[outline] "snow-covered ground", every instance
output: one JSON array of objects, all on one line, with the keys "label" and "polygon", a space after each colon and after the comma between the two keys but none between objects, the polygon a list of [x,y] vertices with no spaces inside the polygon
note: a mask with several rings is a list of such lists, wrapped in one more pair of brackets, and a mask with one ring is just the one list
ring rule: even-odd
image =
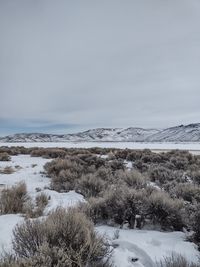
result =
[{"label": "snow-covered ground", "polygon": [[[118,247],[115,248],[112,258],[117,264],[116,267],[127,267],[138,266],[153,267],[155,263],[172,254],[181,254],[186,257],[189,261],[198,262],[198,253],[196,249],[194,244],[185,241],[185,234],[181,232],[164,232],[145,230],[119,230],[118,237],[116,240],[114,237],[117,229],[114,227],[104,226],[100,226],[96,228],[99,233],[105,234],[111,239],[113,239],[113,244]],[[140,258],[134,265],[130,260],[135,258]]]},{"label": "snow-covered ground", "polygon": [[[186,234],[179,232],[165,232],[145,230],[119,230],[119,237],[115,240],[117,227],[97,226],[96,229],[101,234],[105,234],[108,238],[114,247],[112,258],[115,267],[154,267],[156,261],[161,259],[165,256],[170,256],[172,252],[181,254],[191,261],[197,261],[199,254],[194,244],[186,241]],[[50,196],[50,200],[45,210],[45,214],[59,206],[68,207],[76,204],[81,201],[85,201],[83,196],[73,191],[66,193],[59,193],[49,189],[50,181],[43,173],[43,165],[50,160],[37,157],[31,157],[28,155],[21,155],[17,156],[12,156],[12,162],[0,162],[0,169],[10,165],[15,169],[17,165],[19,166],[13,174],[0,174],[0,188],[11,186],[21,181],[25,182],[27,186],[28,194],[34,199],[37,194],[41,194],[35,189],[39,188],[45,193]],[[4,250],[8,251],[11,249],[12,231],[16,224],[21,222],[25,219],[19,214],[15,215],[11,214],[0,216],[0,253]]]},{"label": "snow-covered ground", "polygon": [[0,254],[4,252],[9,252],[11,251],[12,233],[13,230],[16,225],[24,220],[23,217],[17,214],[9,214],[7,215],[1,215],[0,218]]},{"label": "snow-covered ground", "polygon": [[[43,192],[50,197],[49,203],[45,209],[44,213],[46,214],[59,206],[67,207],[75,205],[79,202],[84,200],[83,196],[73,191],[66,193],[59,193],[55,191],[48,189],[50,185],[50,179],[45,176],[42,172],[44,171],[43,167],[45,163],[50,160],[42,158],[36,157],[32,157],[29,155],[20,155],[18,156],[12,156],[12,160],[8,162],[4,162],[0,161],[0,170],[8,166],[12,166],[16,171],[11,174],[0,174],[0,189],[3,188],[12,186],[22,181],[26,183],[28,195],[34,200],[37,195]],[[11,246],[11,241],[12,231],[14,227],[18,222],[23,221],[23,217],[19,215],[10,214],[8,215],[0,215],[0,254],[4,249],[8,250]],[[38,189],[40,190],[38,193]]]},{"label": "snow-covered ground", "polygon": [[36,142],[38,143],[33,142],[33,143],[26,142],[24,143],[0,143],[0,146],[16,146],[33,147],[37,146],[38,147],[54,147],[75,148],[89,148],[93,147],[112,148],[118,148],[123,149],[127,148],[132,149],[149,149],[157,151],[165,151],[174,149],[187,150],[188,150],[195,154],[200,154],[200,144],[199,142],[191,143],[172,143],[168,142],[164,143],[156,143],[134,142]]}]

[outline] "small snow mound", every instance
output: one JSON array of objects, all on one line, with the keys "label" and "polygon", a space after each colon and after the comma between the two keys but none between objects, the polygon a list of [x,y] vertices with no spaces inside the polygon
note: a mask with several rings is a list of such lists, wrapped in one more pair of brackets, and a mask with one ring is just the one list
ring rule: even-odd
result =
[{"label": "small snow mound", "polygon": [[54,210],[59,207],[68,208],[68,207],[72,207],[76,205],[81,202],[85,202],[84,197],[80,194],[79,194],[74,191],[70,191],[66,193],[59,193],[55,191],[47,189],[43,191],[48,197],[49,195],[49,202],[47,206],[44,211],[44,215],[46,215],[50,212]]},{"label": "small snow mound", "polygon": [[146,267],[146,266],[150,267],[154,267],[154,264],[149,255],[143,250],[136,245],[127,241],[121,240],[117,240],[113,241],[113,243],[114,246],[118,245],[117,246],[114,252],[113,259],[114,257],[116,264],[117,262],[117,267],[125,267],[123,266],[132,267]]}]

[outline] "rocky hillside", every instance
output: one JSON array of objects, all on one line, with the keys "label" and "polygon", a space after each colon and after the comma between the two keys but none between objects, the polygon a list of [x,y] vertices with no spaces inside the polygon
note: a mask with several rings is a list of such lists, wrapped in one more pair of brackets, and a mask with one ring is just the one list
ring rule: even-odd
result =
[{"label": "rocky hillside", "polygon": [[195,124],[182,125],[161,130],[156,129],[152,129],[134,128],[134,127],[123,129],[125,128],[101,128],[93,129],[79,133],[62,135],[49,134],[33,133],[25,133],[12,135],[0,138],[0,142],[66,142],[70,141],[75,142],[79,142],[84,141],[89,142],[93,141],[125,142],[200,142],[200,123]]}]

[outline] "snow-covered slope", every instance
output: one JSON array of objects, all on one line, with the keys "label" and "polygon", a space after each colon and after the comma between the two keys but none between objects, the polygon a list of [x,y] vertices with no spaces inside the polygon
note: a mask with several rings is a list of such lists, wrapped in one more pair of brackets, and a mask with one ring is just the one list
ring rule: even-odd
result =
[{"label": "snow-covered slope", "polygon": [[70,136],[72,140],[87,141],[142,141],[154,134],[158,133],[160,131],[155,129],[149,129],[135,128],[131,127],[133,128],[122,129],[124,128],[99,128],[86,131],[81,133],[75,134],[74,134]]},{"label": "snow-covered slope", "polygon": [[111,142],[200,142],[200,123],[195,123],[197,124],[182,125],[161,130],[155,129],[148,129],[129,127],[131,128],[101,128],[93,129],[79,133],[62,135],[49,134],[33,133],[25,134],[27,133],[17,134],[0,138],[0,142],[66,142],[70,141],[75,142],[79,142],[84,141],[89,142],[93,141],[100,142],[98,141]]},{"label": "snow-covered slope", "polygon": [[148,137],[146,141],[153,142],[199,142],[200,140],[200,123],[196,124],[182,125],[165,129],[160,132]]},{"label": "snow-covered slope", "polygon": [[74,134],[59,135],[45,134],[37,133],[25,134],[27,133],[17,134],[0,138],[0,142],[50,142],[81,141],[144,141],[146,138],[158,133],[159,131],[160,130],[153,129],[131,128],[124,129],[122,128],[96,128],[98,129],[93,129],[86,131]]}]

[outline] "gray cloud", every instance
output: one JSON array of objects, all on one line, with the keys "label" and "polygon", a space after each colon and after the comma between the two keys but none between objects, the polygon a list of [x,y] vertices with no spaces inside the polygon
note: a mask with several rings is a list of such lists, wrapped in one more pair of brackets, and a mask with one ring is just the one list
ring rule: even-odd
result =
[{"label": "gray cloud", "polygon": [[[198,122],[200,113],[200,95],[199,91],[200,83],[200,2],[196,0],[141,0],[137,1],[128,0],[124,1],[112,0],[105,1],[89,0],[82,1],[56,0],[0,0],[0,120],[5,133],[9,126],[9,131],[15,132],[22,129],[34,130],[28,126],[33,121],[38,122],[34,129],[48,130],[56,130],[64,131],[96,127],[107,126],[124,127],[128,126],[161,127],[184,123]],[[50,126],[46,128],[45,120]]]}]

